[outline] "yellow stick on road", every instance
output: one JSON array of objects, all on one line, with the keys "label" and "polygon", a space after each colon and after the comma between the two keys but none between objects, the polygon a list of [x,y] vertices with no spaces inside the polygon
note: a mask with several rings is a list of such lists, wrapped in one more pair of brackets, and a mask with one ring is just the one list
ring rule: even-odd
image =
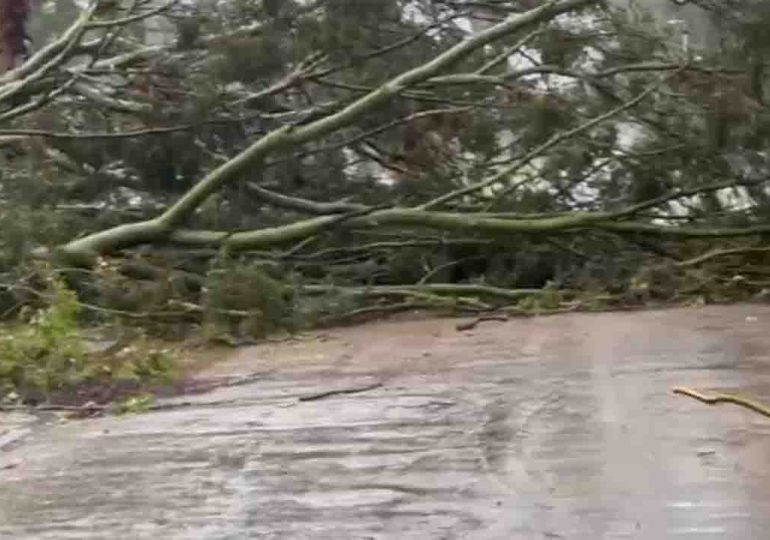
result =
[{"label": "yellow stick on road", "polygon": [[770,408],[753,400],[732,395],[724,394],[716,394],[708,396],[694,390],[684,387],[675,387],[673,390],[674,393],[691,397],[709,405],[714,405],[720,403],[731,403],[754,411],[769,418],[770,418]]}]

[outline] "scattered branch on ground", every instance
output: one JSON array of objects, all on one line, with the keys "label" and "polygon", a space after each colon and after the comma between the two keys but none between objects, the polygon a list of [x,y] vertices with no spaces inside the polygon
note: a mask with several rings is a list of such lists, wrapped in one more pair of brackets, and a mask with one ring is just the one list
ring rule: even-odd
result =
[{"label": "scattered branch on ground", "polygon": [[506,322],[510,319],[505,315],[484,315],[476,318],[470,321],[459,323],[455,326],[457,331],[467,331],[475,329],[481,322],[496,321],[502,322]]},{"label": "scattered branch on ground", "polygon": [[383,386],[383,382],[376,382],[366,386],[350,388],[331,390],[305,396],[298,397],[298,401],[305,402],[315,401],[338,395],[346,395],[362,393],[379,388]]},{"label": "scattered branch on ground", "polygon": [[733,395],[723,394],[706,395],[686,387],[677,387],[672,390],[676,394],[688,396],[708,405],[714,405],[720,403],[731,403],[748,409],[758,413],[766,417],[770,418],[770,408],[754,400]]}]

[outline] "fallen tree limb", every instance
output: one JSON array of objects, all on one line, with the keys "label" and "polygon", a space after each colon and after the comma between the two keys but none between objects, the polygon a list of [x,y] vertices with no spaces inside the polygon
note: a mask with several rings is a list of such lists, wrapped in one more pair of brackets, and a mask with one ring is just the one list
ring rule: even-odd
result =
[{"label": "fallen tree limb", "polygon": [[717,394],[710,396],[705,395],[689,388],[683,387],[676,387],[672,390],[676,394],[688,396],[708,405],[714,405],[720,403],[731,403],[748,409],[758,413],[766,417],[770,418],[770,408],[758,402],[737,396],[725,394]]},{"label": "fallen tree limb", "polygon": [[752,253],[770,253],[770,247],[742,247],[744,248],[722,249],[717,249],[687,260],[678,262],[673,265],[679,268],[686,268],[700,265],[701,264],[713,259],[733,255],[740,255]]},{"label": "fallen tree limb", "polygon": [[608,231],[620,234],[644,234],[666,238],[688,239],[709,238],[718,238],[743,237],[759,235],[770,233],[770,225],[766,224],[742,227],[691,227],[685,226],[681,227],[657,225],[649,223],[631,222],[603,222],[596,224],[596,227]]},{"label": "fallen tree limb", "polygon": [[221,231],[178,229],[174,230],[164,229],[161,222],[153,222],[154,229],[147,229],[149,222],[121,226],[90,237],[88,243],[97,251],[70,250],[80,239],[64,248],[69,256],[93,254],[143,243],[150,243],[165,238],[175,244],[198,248],[221,247],[233,252],[259,248],[282,243],[295,242],[325,231],[332,226],[348,230],[376,229],[389,226],[416,227],[467,234],[490,234],[504,237],[514,234],[567,234],[589,229],[600,230],[621,235],[643,235],[662,238],[681,239],[747,237],[770,233],[770,225],[766,224],[742,227],[703,227],[659,225],[636,221],[616,222],[614,212],[587,212],[579,211],[559,217],[515,220],[492,217],[488,214],[470,214],[426,211],[404,208],[390,208],[362,212],[366,215],[349,214],[348,218],[341,218],[339,214],[315,217],[280,226],[233,233]]},{"label": "fallen tree limb", "polygon": [[437,309],[435,304],[430,302],[417,302],[413,300],[393,304],[368,306],[337,315],[332,315],[324,318],[319,321],[319,327],[346,324],[350,322],[356,322],[377,316],[385,316],[401,312],[413,310],[413,311]]},{"label": "fallen tree limb", "polygon": [[326,293],[332,291],[337,291],[355,295],[370,296],[410,296],[416,294],[428,294],[463,295],[497,297],[512,300],[517,300],[527,296],[541,293],[542,289],[508,289],[486,285],[472,284],[423,284],[421,285],[404,285],[361,287],[329,286],[325,285],[307,285],[300,287],[301,292],[314,293]]}]

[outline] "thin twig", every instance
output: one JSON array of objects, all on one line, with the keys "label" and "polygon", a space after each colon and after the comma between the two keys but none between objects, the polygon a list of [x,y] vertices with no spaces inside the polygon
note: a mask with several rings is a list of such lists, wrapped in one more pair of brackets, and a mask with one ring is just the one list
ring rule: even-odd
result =
[{"label": "thin twig", "polygon": [[482,322],[493,321],[506,322],[510,319],[505,315],[482,315],[470,321],[459,323],[455,326],[457,331],[468,331],[473,329]]},{"label": "thin twig", "polygon": [[716,394],[708,396],[686,387],[675,387],[672,393],[688,396],[709,405],[714,405],[720,403],[731,403],[748,409],[758,413],[766,417],[770,418],[770,408],[758,402],[737,396],[725,394]]},{"label": "thin twig", "polygon": [[375,389],[383,386],[383,382],[378,382],[362,387],[332,390],[322,392],[305,396],[298,397],[298,401],[305,402],[314,401],[337,395],[348,394],[355,394]]},{"label": "thin twig", "polygon": [[592,118],[576,127],[556,134],[543,143],[539,145],[509,166],[504,168],[489,178],[447,193],[417,207],[423,210],[432,209],[442,204],[483,189],[503,181],[514,173],[530,163],[535,158],[566,140],[583,133],[611,118],[635,106],[645,99],[661,86],[659,82],[651,85],[631,99],[623,103],[617,107],[603,114]]},{"label": "thin twig", "polygon": [[696,266],[715,258],[728,256],[731,255],[741,255],[753,253],[766,253],[770,252],[770,247],[743,247],[745,248],[721,249],[714,250],[688,260],[678,262],[676,265],[679,268],[684,268]]}]

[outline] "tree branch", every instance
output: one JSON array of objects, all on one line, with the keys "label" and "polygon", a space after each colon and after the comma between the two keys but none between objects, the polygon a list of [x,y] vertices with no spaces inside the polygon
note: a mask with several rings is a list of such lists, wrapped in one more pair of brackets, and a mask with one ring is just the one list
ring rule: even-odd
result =
[{"label": "tree branch", "polygon": [[[161,215],[152,220],[107,230],[74,241],[62,247],[61,254],[69,253],[81,259],[92,257],[99,252],[137,243],[160,239],[181,225],[211,194],[252,167],[263,161],[266,156],[275,151],[297,146],[319,138],[351,124],[366,114],[400,94],[403,90],[427,80],[457,63],[482,47],[505,36],[552,18],[562,13],[569,12],[595,4],[597,0],[568,0],[561,2],[552,0],[539,7],[518,15],[513,15],[501,22],[450,48],[430,61],[405,72],[353,102],[338,112],[302,126],[284,126],[264,136],[233,158],[210,173]],[[308,228],[305,224],[297,224],[292,235]]]}]

